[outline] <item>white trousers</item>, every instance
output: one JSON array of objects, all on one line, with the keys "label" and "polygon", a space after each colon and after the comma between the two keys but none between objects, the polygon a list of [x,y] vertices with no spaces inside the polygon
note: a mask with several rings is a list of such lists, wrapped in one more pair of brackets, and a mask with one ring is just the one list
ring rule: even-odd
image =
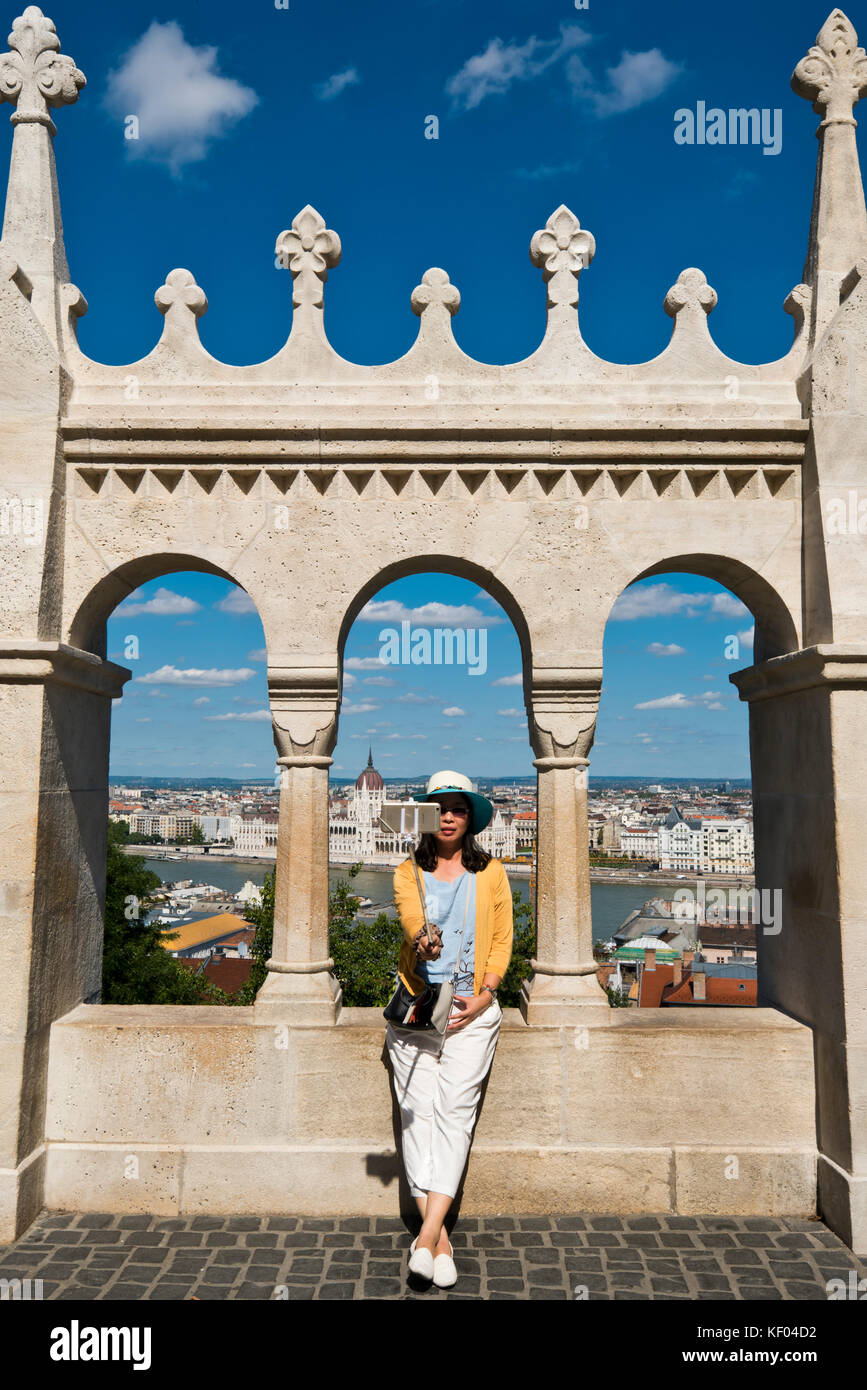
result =
[{"label": "white trousers", "polygon": [[482,1085],[491,1067],[503,1012],[496,1000],[461,1029],[442,1038],[436,1033],[413,1034],[387,1026],[386,1041],[392,1064],[402,1124],[403,1161],[413,1197],[424,1197],[429,1190],[454,1197],[466,1162]]}]

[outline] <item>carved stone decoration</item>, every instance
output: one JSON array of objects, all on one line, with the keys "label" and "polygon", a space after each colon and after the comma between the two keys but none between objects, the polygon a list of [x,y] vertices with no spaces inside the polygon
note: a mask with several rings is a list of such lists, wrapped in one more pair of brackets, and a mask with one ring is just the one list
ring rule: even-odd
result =
[{"label": "carved stone decoration", "polygon": [[86,84],[86,78],[71,58],[59,52],[61,46],[53,23],[36,5],[30,5],[14,22],[8,40],[11,52],[0,57],[0,99],[18,106],[11,118],[13,124],[32,122],[43,124],[55,133],[55,127],[47,109],[77,102],[79,92]]},{"label": "carved stone decoration", "polygon": [[553,670],[549,672],[538,668],[533,671],[531,701],[528,707],[529,737],[536,760],[543,760],[551,766],[577,766],[586,760],[594,739],[602,679],[601,669],[593,668],[581,672]]},{"label": "carved stone decoration", "polygon": [[797,94],[812,102],[816,114],[824,115],[823,126],[834,123],[854,124],[853,107],[867,92],[867,52],[858,46],[857,32],[842,10],[834,9],[818,34],[816,44],[797,65],[791,79],[791,86]]},{"label": "carved stone decoration", "polygon": [[163,286],[155,292],[155,303],[161,313],[177,317],[187,310],[196,318],[207,312],[208,302],[205,293],[197,284],[191,272],[178,267],[170,272]]},{"label": "carved stone decoration", "polygon": [[323,308],[323,286],[328,276],[328,270],[339,264],[341,256],[341,244],[337,233],[327,228],[324,219],[311,205],[306,205],[294,219],[289,230],[282,232],[276,241],[276,253],[282,265],[291,271],[293,278],[293,309]]},{"label": "carved stone decoration", "polygon": [[432,309],[434,313],[444,310],[451,316],[458,312],[461,300],[460,292],[450,282],[448,274],[444,270],[435,267],[427,270],[423,275],[421,284],[412,291],[411,306],[415,314],[421,316],[427,311]]},{"label": "carved stone decoration", "polygon": [[337,672],[329,669],[270,668],[268,678],[273,735],[279,763],[284,766],[330,766],[332,753],[337,741],[338,684]]},{"label": "carved stone decoration", "polygon": [[534,265],[543,269],[543,277],[548,287],[547,304],[549,309],[559,306],[575,307],[578,302],[578,277],[582,269],[587,267],[595,254],[596,244],[593,235],[580,227],[577,217],[563,204],[549,218],[545,227],[534,234],[530,244],[530,257]]},{"label": "carved stone decoration", "polygon": [[717,292],[709,285],[703,272],[696,268],[687,268],[680,273],[676,282],[667,292],[664,302],[665,312],[675,319],[685,309],[687,318],[703,318],[711,312],[718,302]]},{"label": "carved stone decoration", "polygon": [[32,283],[18,263],[17,259],[12,256],[0,246],[0,281],[11,281],[26,299],[30,300],[32,293]]}]

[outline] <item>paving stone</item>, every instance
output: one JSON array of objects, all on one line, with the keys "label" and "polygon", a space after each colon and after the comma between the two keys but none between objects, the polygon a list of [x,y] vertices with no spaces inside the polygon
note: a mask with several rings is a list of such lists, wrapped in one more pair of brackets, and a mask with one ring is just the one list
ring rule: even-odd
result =
[{"label": "paving stone", "polygon": [[362,1287],[364,1298],[378,1298],[396,1296],[402,1292],[403,1286],[400,1279],[378,1277],[365,1280]]},{"label": "paving stone", "polygon": [[0,1248],[0,1271],[5,1278],[41,1278],[45,1297],[55,1301],[184,1301],[363,1300],[579,1300],[584,1290],[590,1298],[623,1301],[745,1300],[826,1301],[828,1279],[867,1276],[867,1267],[821,1222],[804,1222],[803,1218],[685,1217],[651,1214],[487,1217],[459,1218],[451,1235],[459,1277],[452,1291],[407,1277],[406,1258],[417,1222],[400,1218],[212,1217],[113,1216],[109,1213],[42,1213],[17,1242]]},{"label": "paving stone", "polygon": [[556,1249],[547,1247],[530,1247],[525,1250],[524,1258],[528,1266],[545,1265],[559,1265],[562,1257],[561,1252]]},{"label": "paving stone", "polygon": [[689,1284],[683,1277],[673,1277],[651,1276],[650,1281],[650,1287],[656,1293],[689,1293]]},{"label": "paving stone", "polygon": [[730,1291],[730,1285],[725,1275],[701,1272],[697,1272],[694,1276],[698,1290],[711,1290]]}]

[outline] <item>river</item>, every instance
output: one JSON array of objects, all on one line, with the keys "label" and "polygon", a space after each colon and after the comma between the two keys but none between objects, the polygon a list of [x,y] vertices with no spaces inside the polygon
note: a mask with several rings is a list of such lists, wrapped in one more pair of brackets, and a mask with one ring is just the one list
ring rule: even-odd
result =
[{"label": "river", "polygon": [[[208,883],[234,894],[238,892],[248,879],[261,888],[266,872],[274,866],[269,863],[237,863],[218,859],[192,862],[143,859],[145,866],[156,873],[164,883],[190,878],[195,883]],[[632,911],[654,896],[665,892],[664,886],[651,884],[593,883],[591,887],[592,916],[595,940],[606,941]],[[395,915],[392,899],[392,869],[362,869],[352,881],[353,891],[360,897],[368,897],[383,910]],[[510,876],[510,883],[524,901],[528,900],[529,886],[527,877]],[[329,888],[333,889],[339,880],[347,876],[344,868],[329,869]],[[193,920],[214,912],[212,908],[204,911],[196,909],[188,920]]]}]

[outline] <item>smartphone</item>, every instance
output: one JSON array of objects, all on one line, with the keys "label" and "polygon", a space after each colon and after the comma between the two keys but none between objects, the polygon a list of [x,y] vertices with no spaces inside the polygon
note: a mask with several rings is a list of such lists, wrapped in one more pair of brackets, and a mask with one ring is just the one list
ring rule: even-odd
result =
[{"label": "smartphone", "polygon": [[425,802],[403,801],[393,802],[383,801],[380,810],[380,824],[386,829],[393,833],[406,836],[417,836],[424,833],[437,833],[440,828],[441,814],[438,802]]}]

